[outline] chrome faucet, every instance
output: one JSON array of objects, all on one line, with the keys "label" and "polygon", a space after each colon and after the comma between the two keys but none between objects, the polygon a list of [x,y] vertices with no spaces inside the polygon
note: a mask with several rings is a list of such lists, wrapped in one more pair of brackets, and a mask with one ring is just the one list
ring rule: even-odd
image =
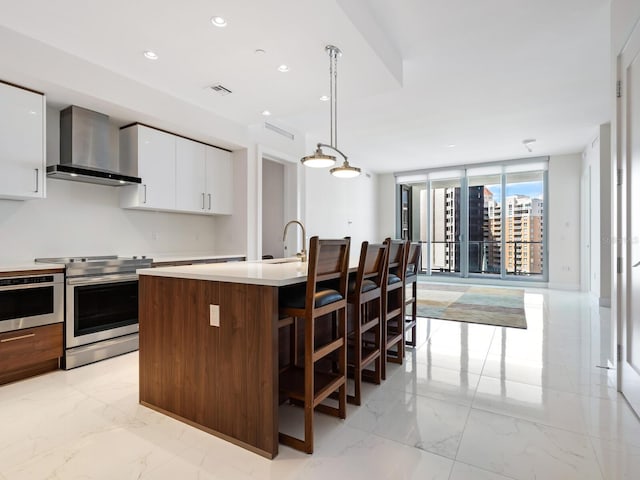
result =
[{"label": "chrome faucet", "polygon": [[283,235],[283,242],[287,241],[286,240],[286,236],[288,227],[292,224],[297,224],[301,227],[302,233],[302,248],[301,252],[297,253],[296,256],[300,258],[301,262],[307,262],[307,253],[305,248],[306,244],[306,234],[304,225],[300,221],[296,220],[291,220],[285,225]]}]

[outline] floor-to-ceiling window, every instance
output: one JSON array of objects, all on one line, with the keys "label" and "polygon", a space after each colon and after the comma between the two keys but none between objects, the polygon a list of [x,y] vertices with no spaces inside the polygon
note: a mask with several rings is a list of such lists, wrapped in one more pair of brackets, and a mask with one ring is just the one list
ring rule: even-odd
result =
[{"label": "floor-to-ceiling window", "polygon": [[[451,169],[428,170],[407,175],[397,173],[396,178],[403,199],[401,216],[410,219],[410,228],[405,227],[402,231],[403,238],[423,243],[422,272],[430,276],[455,277],[478,277],[504,279],[526,279],[546,281],[545,198],[547,158],[522,161],[494,163]],[[410,206],[407,210],[407,198]]]}]

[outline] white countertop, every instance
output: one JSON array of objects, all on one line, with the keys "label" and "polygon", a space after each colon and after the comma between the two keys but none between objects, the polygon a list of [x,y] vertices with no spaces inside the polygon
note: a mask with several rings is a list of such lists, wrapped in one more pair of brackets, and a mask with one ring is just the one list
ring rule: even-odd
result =
[{"label": "white countertop", "polygon": [[189,261],[216,260],[222,260],[230,258],[242,258],[246,257],[246,254],[231,254],[221,255],[211,254],[175,255],[150,255],[154,263],[163,263]]},{"label": "white countertop", "polygon": [[0,265],[0,273],[13,272],[23,271],[38,270],[60,269],[64,269],[64,265],[56,264],[41,263],[29,262],[21,262],[23,263],[8,264],[4,264]]},{"label": "white countertop", "polygon": [[252,261],[190,265],[182,266],[160,267],[136,270],[139,275],[144,275],[191,279],[272,286],[283,286],[305,282],[307,277],[307,263],[294,258],[288,259],[279,259],[260,261]]}]

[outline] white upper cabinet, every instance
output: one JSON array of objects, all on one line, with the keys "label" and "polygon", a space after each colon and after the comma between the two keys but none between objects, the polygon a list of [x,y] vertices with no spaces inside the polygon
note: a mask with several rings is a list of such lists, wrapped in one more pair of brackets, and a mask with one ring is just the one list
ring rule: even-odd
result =
[{"label": "white upper cabinet", "polygon": [[233,197],[233,166],[231,153],[202,143],[148,127],[136,124],[121,130],[120,145],[120,156],[128,161],[138,161],[138,175],[142,180],[141,186],[126,186],[121,188],[121,207],[129,208],[161,210],[200,214],[231,214]]},{"label": "white upper cabinet", "polygon": [[44,95],[0,82],[0,167],[2,171],[0,175],[0,198],[11,199],[23,199],[42,198],[46,197],[45,176],[46,163],[45,156],[45,114],[46,108]]},{"label": "white upper cabinet", "polygon": [[125,208],[135,208],[161,210],[176,210],[176,181],[175,177],[176,159],[176,139],[174,135],[138,124],[120,130],[120,156],[138,163],[138,175],[142,180],[142,184],[122,187],[121,192],[121,206]]},{"label": "white upper cabinet", "polygon": [[219,214],[233,214],[233,183],[234,185],[232,153],[214,147],[206,146],[206,173],[207,207],[210,213]]},{"label": "white upper cabinet", "polygon": [[178,210],[183,210],[193,212],[206,212],[207,203],[205,182],[205,145],[201,143],[179,137],[176,137],[176,206]]}]

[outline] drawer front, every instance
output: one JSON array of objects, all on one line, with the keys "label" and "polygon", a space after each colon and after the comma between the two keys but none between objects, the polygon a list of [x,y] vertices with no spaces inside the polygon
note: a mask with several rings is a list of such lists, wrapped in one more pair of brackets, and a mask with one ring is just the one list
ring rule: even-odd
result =
[{"label": "drawer front", "polygon": [[63,326],[60,322],[56,324],[19,330],[0,334],[0,371],[8,371],[21,369],[36,364],[61,357],[63,353]]}]

